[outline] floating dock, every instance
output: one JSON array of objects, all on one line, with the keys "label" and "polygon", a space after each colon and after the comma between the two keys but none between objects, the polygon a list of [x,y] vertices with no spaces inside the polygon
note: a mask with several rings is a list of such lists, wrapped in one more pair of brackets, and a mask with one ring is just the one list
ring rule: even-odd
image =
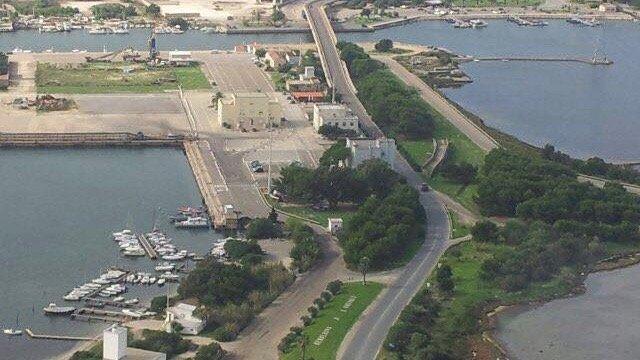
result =
[{"label": "floating dock", "polygon": [[40,334],[34,334],[31,329],[27,328],[25,331],[27,335],[31,338],[38,339],[55,340],[76,341],[96,341],[96,339],[91,337],[71,336],[58,335]]},{"label": "floating dock", "polygon": [[138,237],[140,243],[145,251],[147,255],[150,259],[157,259],[158,256],[156,251],[152,245],[149,242],[147,238],[144,234],[139,234]]},{"label": "floating dock", "polygon": [[120,323],[125,321],[129,317],[121,312],[115,311],[104,310],[93,308],[82,308],[77,310],[71,315],[71,319],[75,320],[92,321],[115,322]]}]

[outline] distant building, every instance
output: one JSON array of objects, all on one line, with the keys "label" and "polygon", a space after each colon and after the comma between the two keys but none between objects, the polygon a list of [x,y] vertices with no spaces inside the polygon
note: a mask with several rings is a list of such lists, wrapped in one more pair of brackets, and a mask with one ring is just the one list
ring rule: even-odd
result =
[{"label": "distant building", "polygon": [[614,13],[618,11],[617,5],[612,3],[603,3],[599,5],[598,10],[601,12],[610,13]]},{"label": "distant building", "polygon": [[270,122],[278,124],[283,116],[282,107],[280,103],[276,100],[271,99],[267,94],[258,92],[250,92],[248,93],[236,93],[224,97],[218,100],[218,122],[222,127],[225,123],[235,129],[244,128],[267,128]]},{"label": "distant building", "polygon": [[128,347],[127,340],[127,336],[128,328],[116,325],[112,325],[112,326],[103,331],[103,360],[166,360],[166,354],[157,352]]},{"label": "distant building", "polygon": [[293,66],[298,65],[301,61],[301,56],[298,54],[292,51],[288,51],[285,55],[285,58],[288,64]]},{"label": "distant building", "polygon": [[180,324],[183,328],[181,332],[184,334],[196,335],[203,330],[205,323],[203,319],[197,317],[193,314],[196,309],[196,306],[191,305],[183,303],[179,303],[174,306],[167,308],[167,314],[173,322]]},{"label": "distant building", "polygon": [[320,102],[325,101],[326,94],[326,90],[324,91],[295,91],[291,92],[291,96],[297,101],[304,102]]},{"label": "distant building", "polygon": [[190,51],[170,51],[169,54],[169,62],[173,63],[180,66],[184,66],[189,65],[194,62],[195,62]]},{"label": "distant building", "polygon": [[333,235],[337,234],[338,232],[342,230],[343,226],[343,219],[341,218],[329,218],[328,221],[328,231]]},{"label": "distant building", "polygon": [[301,75],[300,73],[300,80],[306,80],[315,78],[315,68],[312,66],[306,66],[304,67],[304,71]]},{"label": "distant building", "polygon": [[366,139],[346,139],[346,146],[350,151],[349,167],[355,168],[367,160],[374,159],[380,159],[384,161],[393,169],[395,169],[396,145],[395,141],[392,139],[385,138],[375,139],[376,140]]},{"label": "distant building", "polygon": [[340,129],[358,131],[358,118],[347,108],[341,104],[314,104],[313,111],[313,125],[315,130],[318,131],[322,125],[336,126]]},{"label": "distant building", "polygon": [[264,60],[267,65],[274,69],[278,69],[281,66],[286,64],[287,62],[283,54],[275,50],[268,50],[265,55]]},{"label": "distant building", "polygon": [[301,91],[324,91],[326,88],[324,84],[320,82],[320,80],[316,78],[310,78],[308,79],[292,79],[286,80],[285,85],[286,90],[290,92]]}]

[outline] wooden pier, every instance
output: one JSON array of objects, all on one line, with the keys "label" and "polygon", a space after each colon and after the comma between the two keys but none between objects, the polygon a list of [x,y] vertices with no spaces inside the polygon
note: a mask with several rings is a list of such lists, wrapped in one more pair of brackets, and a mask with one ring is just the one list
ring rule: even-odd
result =
[{"label": "wooden pier", "polygon": [[96,341],[96,339],[90,337],[72,336],[60,335],[38,334],[34,334],[31,329],[27,328],[25,331],[27,335],[31,338],[38,339],[57,340],[74,341]]},{"label": "wooden pier", "polygon": [[129,317],[121,312],[114,311],[104,310],[93,308],[82,308],[77,310],[71,315],[71,319],[75,320],[92,321],[114,322],[121,323],[125,321]]},{"label": "wooden pier", "polygon": [[138,237],[140,243],[145,251],[147,255],[150,259],[157,259],[158,255],[156,251],[152,245],[149,242],[147,238],[144,234],[140,234]]}]

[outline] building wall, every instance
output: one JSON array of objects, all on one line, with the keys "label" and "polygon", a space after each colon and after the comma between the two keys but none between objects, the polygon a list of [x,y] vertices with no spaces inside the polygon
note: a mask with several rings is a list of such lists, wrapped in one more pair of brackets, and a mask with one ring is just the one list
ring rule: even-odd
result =
[{"label": "building wall", "polygon": [[269,121],[279,123],[283,115],[281,104],[275,100],[271,100],[266,94],[258,95],[249,95],[235,94],[228,98],[218,99],[218,121],[219,125],[226,123],[235,129],[242,128],[250,129],[251,128],[263,129],[268,127]]},{"label": "building wall", "polygon": [[350,149],[351,157],[349,164],[352,168],[356,168],[366,160],[375,159],[380,159],[386,162],[393,169],[395,169],[396,145],[394,139],[381,138],[383,139],[369,140],[355,140],[347,139],[346,146]]},{"label": "building wall", "polygon": [[358,131],[358,121],[357,117],[347,112],[346,108],[341,106],[335,106],[333,105],[325,106],[317,104],[318,105],[314,105],[313,124],[316,131],[323,125],[333,125],[345,130],[349,130]]}]

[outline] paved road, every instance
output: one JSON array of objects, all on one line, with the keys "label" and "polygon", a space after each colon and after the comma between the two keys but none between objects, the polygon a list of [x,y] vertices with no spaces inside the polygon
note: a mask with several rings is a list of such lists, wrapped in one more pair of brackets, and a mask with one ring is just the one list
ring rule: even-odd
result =
[{"label": "paved road", "polygon": [[208,53],[195,53],[194,57],[202,62],[205,73],[209,79],[215,81],[220,91],[224,93],[231,92],[262,92],[267,93],[275,91],[266,74],[262,71],[252,62],[250,54],[224,53],[206,54]]},{"label": "paved road", "polygon": [[[402,270],[400,274],[384,291],[372,306],[368,308],[354,328],[349,333],[345,339],[338,353],[338,359],[351,360],[374,360],[386,337],[389,330],[401,312],[417,292],[448,246],[448,242],[450,229],[446,212],[435,192],[421,193],[420,200],[427,214],[427,230],[424,244],[414,258]],[[397,159],[398,171],[407,178],[409,184],[416,187],[422,182],[418,174],[414,172],[404,158],[398,154]]]},{"label": "paved road", "polygon": [[[401,273],[369,308],[365,312],[360,320],[348,334],[338,353],[338,358],[347,360],[371,360],[375,358],[389,330],[401,312],[420,288],[446,248],[450,232],[447,213],[435,192],[421,193],[420,200],[427,213],[427,231],[424,244],[410,263],[405,266]],[[322,6],[325,2],[319,1],[310,4],[306,7],[310,24],[315,31],[314,37],[337,92],[341,94],[343,99],[359,118],[363,129],[370,137],[377,138],[385,136],[371,119],[353,91],[347,74],[344,70],[335,45],[335,36]],[[409,165],[403,157],[397,154],[397,171],[407,178],[408,183],[417,188],[422,182],[422,178]]]},{"label": "paved road", "polygon": [[307,309],[325,288],[329,282],[338,279],[346,280],[347,271],[338,245],[330,236],[324,235],[325,231],[315,226],[316,233],[322,233],[320,243],[322,247],[323,259],[309,272],[304,274],[261,313],[256,317],[248,327],[244,329],[237,340],[231,343],[222,344],[224,348],[233,352],[238,359],[272,360],[278,360],[277,345],[289,331],[290,327],[300,325],[300,316],[307,314]]},{"label": "paved road", "polygon": [[499,144],[488,134],[469,119],[439,94],[427,85],[417,76],[409,71],[390,57],[386,56],[373,56],[378,60],[384,62],[392,72],[408,85],[417,89],[423,99],[437,111],[441,113],[447,120],[484,151],[486,152],[499,147]]},{"label": "paved road", "polygon": [[359,117],[360,125],[364,132],[372,138],[377,138],[384,137],[383,133],[372,120],[367,113],[365,109],[351,89],[351,84],[348,76],[345,72],[342,63],[335,45],[335,34],[322,7],[327,1],[316,1],[306,6],[309,21],[311,26],[315,31],[314,38],[322,57],[326,63],[329,72],[328,76],[333,83],[337,94],[340,94],[344,103]]}]

